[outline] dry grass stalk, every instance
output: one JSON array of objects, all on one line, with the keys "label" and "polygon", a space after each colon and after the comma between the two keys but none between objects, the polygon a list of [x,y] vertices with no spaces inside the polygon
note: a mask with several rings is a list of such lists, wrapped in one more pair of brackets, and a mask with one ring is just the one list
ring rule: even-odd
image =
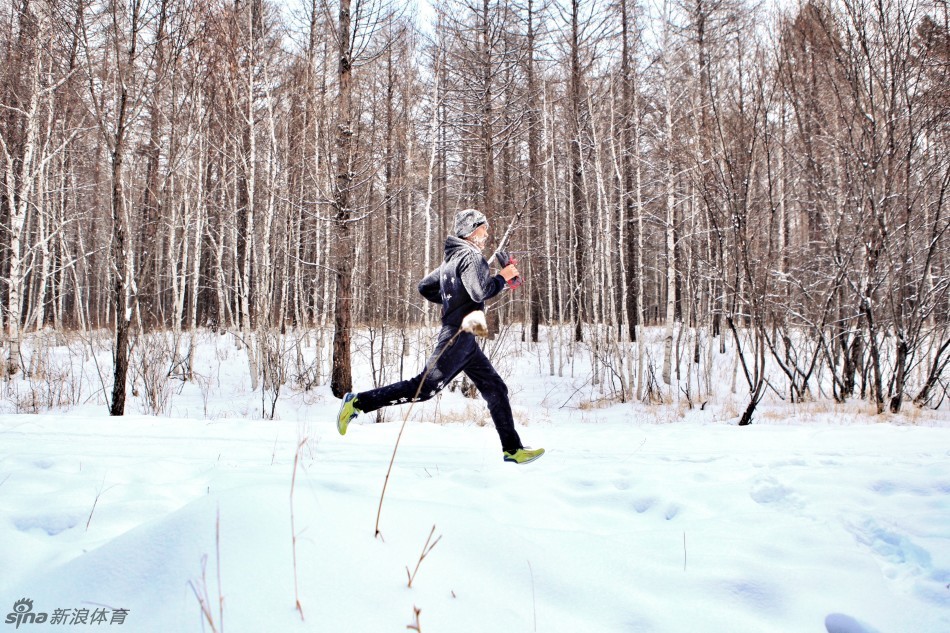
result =
[{"label": "dry grass stalk", "polygon": [[215,535],[217,584],[218,588],[218,620],[216,624],[211,608],[212,603],[208,592],[207,577],[207,555],[203,555],[201,561],[202,574],[198,586],[192,580],[188,583],[198,601],[203,621],[208,625],[212,633],[224,633],[223,618],[224,598],[221,591],[220,540],[220,510],[218,510],[216,518],[216,526]]},{"label": "dry grass stalk", "polygon": [[297,468],[299,461],[301,451],[307,443],[307,438],[303,438],[299,443],[295,455],[290,492],[291,527],[292,535],[292,548],[294,579],[295,605],[303,622],[305,620],[299,596],[298,581],[298,572],[296,551],[297,537],[297,533],[295,527],[295,517],[293,501]]},{"label": "dry grass stalk", "polygon": [[406,626],[406,629],[416,631],[417,633],[421,633],[421,626],[419,621],[419,617],[421,610],[414,605],[413,608],[414,616],[413,622]]},{"label": "dry grass stalk", "polygon": [[434,524],[427,539],[415,568],[411,575],[407,565],[406,569],[408,578],[408,587],[412,589],[412,584],[421,565],[421,563],[437,544],[441,540],[442,536],[437,537],[434,542],[430,543],[436,527]]}]

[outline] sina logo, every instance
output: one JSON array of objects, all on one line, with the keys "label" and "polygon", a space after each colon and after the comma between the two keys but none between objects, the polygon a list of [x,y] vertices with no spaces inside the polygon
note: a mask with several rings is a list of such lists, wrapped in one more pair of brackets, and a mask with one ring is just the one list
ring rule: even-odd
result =
[{"label": "sina logo", "polygon": [[47,622],[48,614],[44,613],[32,613],[33,605],[32,600],[24,598],[14,603],[12,612],[6,615],[5,624],[15,624],[17,629],[21,624],[30,623],[42,623]]}]

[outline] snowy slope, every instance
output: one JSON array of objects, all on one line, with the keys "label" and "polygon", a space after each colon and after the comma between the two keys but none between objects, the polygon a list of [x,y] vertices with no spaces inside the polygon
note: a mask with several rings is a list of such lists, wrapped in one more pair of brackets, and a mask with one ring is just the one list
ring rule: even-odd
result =
[{"label": "snowy slope", "polygon": [[[399,424],[357,424],[341,439],[332,427],[333,403],[325,403],[326,418],[311,423],[175,420],[132,416],[120,421],[81,415],[0,418],[0,556],[2,608],[29,597],[36,613],[99,607],[130,609],[121,631],[206,631],[191,585],[201,586],[203,558],[215,627],[227,631],[399,631],[414,622],[413,607],[419,607],[423,632],[516,631],[944,632],[950,629],[950,435],[948,428],[821,423],[739,428],[723,424],[658,425],[619,404],[586,422],[559,419],[521,429],[526,441],[550,449],[542,460],[525,468],[502,463],[491,427],[410,423],[402,440],[381,517],[382,540],[373,537],[379,495]],[[297,541],[298,586],[305,621],[295,611],[290,492],[296,448],[304,440],[293,502]],[[412,588],[408,588],[406,566],[413,570],[433,525],[440,540],[421,564]],[[37,624],[23,624],[23,631],[45,630]],[[69,624],[48,629],[86,630]]]}]

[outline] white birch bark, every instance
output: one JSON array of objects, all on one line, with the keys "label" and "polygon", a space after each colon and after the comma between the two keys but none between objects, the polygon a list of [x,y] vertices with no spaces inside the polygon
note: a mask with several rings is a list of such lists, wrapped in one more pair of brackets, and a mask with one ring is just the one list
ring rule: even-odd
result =
[{"label": "white birch bark", "polygon": [[[49,284],[51,267],[51,256],[49,246],[53,236],[50,232],[56,229],[48,225],[45,200],[40,196],[40,207],[37,214],[37,234],[38,242],[36,255],[39,259],[40,279],[35,292],[35,297],[31,304],[33,308],[27,322],[27,328],[34,322],[36,331],[42,330],[46,316],[46,302],[47,288]],[[40,193],[45,190],[46,170],[44,166],[39,172],[37,184],[37,189]]]},{"label": "white birch bark", "polygon": [[[200,272],[202,260],[202,250],[201,245],[206,226],[207,210],[205,200],[205,140],[203,135],[199,134],[197,140],[195,173],[196,171],[195,204],[196,209],[195,216],[195,224],[193,236],[193,250],[194,254],[190,279],[191,283],[191,300],[188,322],[189,329],[193,332],[197,329],[197,313],[200,282]],[[200,111],[202,102],[199,95],[198,110]]]},{"label": "white birch bark", "polygon": [[[555,376],[555,352],[553,327],[560,327],[560,321],[555,319],[555,315],[560,316],[560,311],[556,313],[554,304],[557,280],[554,275],[553,264],[555,252],[552,236],[552,213],[556,213],[556,203],[552,194],[552,183],[557,181],[552,173],[549,178],[549,169],[542,169],[543,181],[542,185],[545,199],[544,207],[545,211],[544,238],[546,277],[548,290],[547,294],[548,324],[549,376]],[[543,135],[547,137],[547,117],[542,116],[543,126]],[[545,161],[549,165],[553,165],[553,160],[549,159]],[[546,147],[546,139],[542,139],[542,145]]]},{"label": "white birch bark", "polygon": [[635,305],[637,324],[637,348],[636,391],[638,400],[643,401],[645,397],[644,377],[645,373],[645,354],[646,346],[644,326],[644,260],[643,256],[644,250],[643,197],[642,184],[642,164],[640,146],[641,142],[640,101],[636,93],[633,98],[634,112],[634,136],[633,143],[634,149],[636,210],[637,234],[637,294]]},{"label": "white birch bark", "polygon": [[[9,262],[6,332],[10,346],[6,370],[13,374],[21,367],[19,347],[21,336],[21,324],[25,275],[24,266],[23,240],[36,181],[35,159],[38,148],[40,114],[39,109],[40,87],[40,46],[35,46],[33,58],[30,62],[30,100],[26,111],[21,113],[25,120],[25,133],[22,156],[18,175],[14,158],[11,154],[6,140],[0,134],[0,146],[5,164],[4,185],[9,203]],[[44,20],[37,18],[39,36],[43,34]]]},{"label": "white birch bark", "polygon": [[[424,233],[424,274],[428,274],[432,269],[431,257],[432,253],[432,241],[433,225],[432,202],[434,195],[434,178],[439,136],[437,130],[439,109],[441,104],[441,97],[439,93],[440,82],[436,78],[433,82],[435,95],[432,108],[432,119],[430,125],[432,140],[429,156],[426,199],[424,209],[425,228]],[[431,325],[433,311],[427,305],[424,310],[424,321],[426,328]],[[440,69],[436,68],[434,75],[438,75]]]},{"label": "white birch bark", "polygon": [[[625,214],[627,197],[631,192],[626,191],[626,185],[621,164],[622,158],[617,149],[616,138],[626,139],[625,134],[610,134],[611,140],[610,145],[612,156],[612,162],[615,178],[622,187],[622,193],[617,202],[617,251],[619,255],[619,281],[621,289],[620,306],[620,331],[617,341],[619,347],[618,358],[621,365],[619,373],[623,382],[623,400],[631,398],[633,394],[634,378],[632,358],[632,346],[624,337],[630,326],[629,299],[629,279],[627,254],[627,219]],[[614,129],[615,110],[611,106],[611,129]],[[622,367],[626,363],[626,373]]]},{"label": "white birch bark", "polygon": [[243,265],[240,281],[241,323],[241,331],[246,343],[251,390],[256,391],[259,386],[259,364],[256,355],[256,347],[251,327],[250,313],[253,300],[251,296],[251,270],[253,266],[255,247],[255,221],[257,165],[257,150],[255,104],[256,106],[254,77],[256,57],[254,54],[256,47],[253,37],[254,27],[252,23],[253,11],[247,9],[247,35],[249,39],[250,57],[247,63],[246,83],[245,87],[246,91],[247,107],[245,117],[248,139],[247,153],[241,152],[247,189],[247,220],[243,238],[245,242]]},{"label": "white birch bark", "polygon": [[[664,358],[662,378],[666,385],[671,385],[671,373],[672,363],[675,308],[675,269],[674,216],[675,193],[674,192],[675,182],[672,159],[670,156],[667,160],[666,175],[666,199],[665,208],[666,214],[665,223],[666,245],[666,304],[664,342]],[[667,96],[665,122],[668,138],[672,139],[673,132],[672,119],[672,98],[670,92],[672,88],[669,73],[666,80],[667,86]]]}]

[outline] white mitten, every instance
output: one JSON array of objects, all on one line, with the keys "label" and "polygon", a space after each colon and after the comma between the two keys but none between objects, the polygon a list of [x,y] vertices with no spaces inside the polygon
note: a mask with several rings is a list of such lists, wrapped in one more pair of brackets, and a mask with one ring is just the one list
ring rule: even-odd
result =
[{"label": "white mitten", "polygon": [[476,310],[465,316],[460,327],[464,331],[469,332],[475,335],[484,337],[488,335],[488,330],[486,316],[484,312],[480,310]]}]

